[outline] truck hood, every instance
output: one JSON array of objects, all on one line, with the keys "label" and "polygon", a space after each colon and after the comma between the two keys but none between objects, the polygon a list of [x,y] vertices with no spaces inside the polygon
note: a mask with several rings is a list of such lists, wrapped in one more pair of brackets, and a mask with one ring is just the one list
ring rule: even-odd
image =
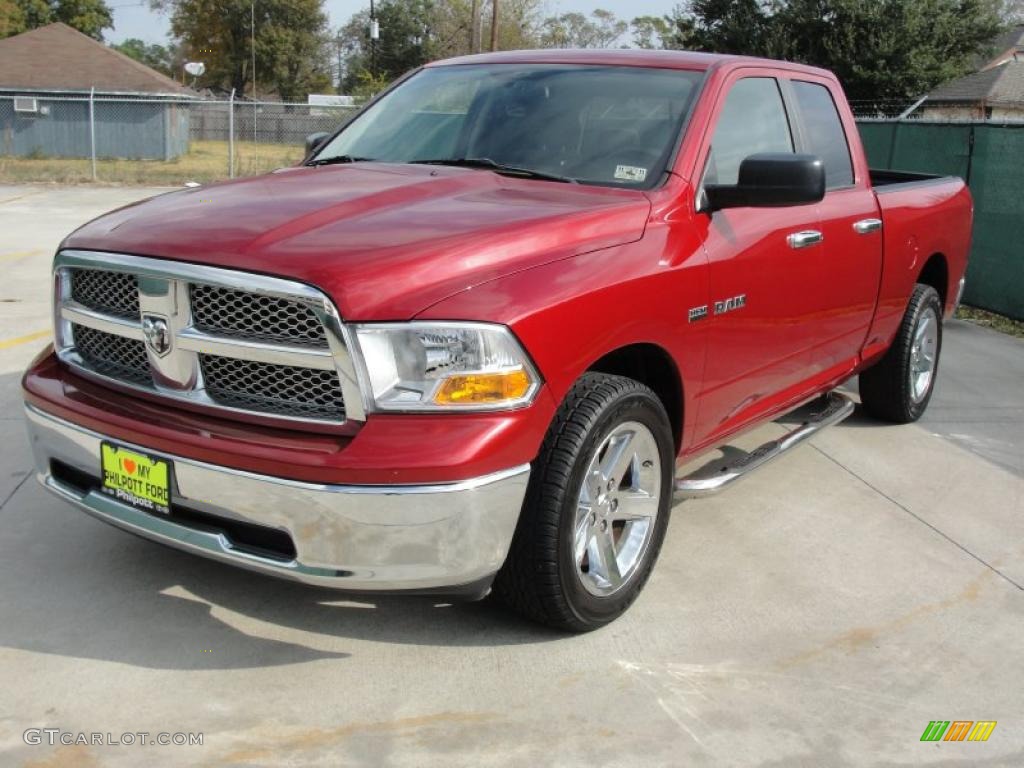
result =
[{"label": "truck hood", "polygon": [[504,275],[563,258],[640,239],[651,207],[643,192],[505,177],[489,171],[434,166],[361,163],[350,165],[287,168],[262,176],[172,192],[122,208],[88,223],[68,237],[61,247],[127,253],[259,272],[298,280],[326,290],[347,320],[406,320],[449,295]]}]

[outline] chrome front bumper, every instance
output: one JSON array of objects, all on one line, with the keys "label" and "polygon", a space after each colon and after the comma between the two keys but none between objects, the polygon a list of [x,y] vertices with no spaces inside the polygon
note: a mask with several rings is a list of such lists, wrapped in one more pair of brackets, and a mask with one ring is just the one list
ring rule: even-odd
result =
[{"label": "chrome front bumper", "polygon": [[[485,590],[506,557],[526,490],[530,465],[452,484],[379,486],[327,485],[288,480],[221,467],[171,455],[121,441],[115,442],[173,462],[172,511],[170,516],[139,511],[95,489],[62,479],[54,467],[69,467],[99,484],[100,443],[106,437],[26,405],[26,417],[39,480],[45,488],[99,519],[146,538],[249,569],[310,584],[357,591],[475,592]],[[212,517],[204,518],[253,525],[289,535],[294,545],[294,558],[279,558],[239,546],[228,533],[176,520],[174,505]]]}]

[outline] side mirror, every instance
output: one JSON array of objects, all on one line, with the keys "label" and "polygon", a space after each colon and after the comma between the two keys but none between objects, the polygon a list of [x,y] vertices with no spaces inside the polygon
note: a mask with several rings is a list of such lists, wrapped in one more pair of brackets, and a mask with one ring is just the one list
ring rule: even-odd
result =
[{"label": "side mirror", "polygon": [[307,136],[305,140],[305,149],[307,157],[313,153],[330,135],[328,132],[317,132]]},{"label": "side mirror", "polygon": [[702,208],[710,212],[731,207],[773,207],[811,204],[823,200],[826,184],[822,160],[815,155],[783,153],[763,153],[749,156],[741,162],[737,185],[706,184],[704,190],[707,204]]}]

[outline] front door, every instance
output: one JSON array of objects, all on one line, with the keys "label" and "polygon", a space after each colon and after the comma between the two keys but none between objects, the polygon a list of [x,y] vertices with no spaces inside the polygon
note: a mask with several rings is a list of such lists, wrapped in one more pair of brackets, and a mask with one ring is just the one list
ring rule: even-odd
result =
[{"label": "front door", "polygon": [[[738,207],[701,215],[706,227],[705,244],[709,267],[710,290],[706,321],[709,325],[706,371],[700,405],[697,443],[704,443],[731,431],[796,394],[811,375],[811,351],[817,337],[814,326],[820,275],[821,244],[819,213],[816,204],[770,208]],[[793,131],[778,81],[755,70],[741,70],[725,85],[717,107],[710,141],[700,157],[706,158],[702,183],[735,184],[742,159],[763,152],[794,152]]]}]

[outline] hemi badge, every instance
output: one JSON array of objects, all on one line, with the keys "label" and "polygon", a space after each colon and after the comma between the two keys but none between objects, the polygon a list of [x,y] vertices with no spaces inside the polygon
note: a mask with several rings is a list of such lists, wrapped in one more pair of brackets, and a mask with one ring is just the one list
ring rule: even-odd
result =
[{"label": "hemi badge", "polygon": [[706,317],[708,313],[708,305],[703,305],[689,309],[688,315],[689,321],[691,323]]}]

